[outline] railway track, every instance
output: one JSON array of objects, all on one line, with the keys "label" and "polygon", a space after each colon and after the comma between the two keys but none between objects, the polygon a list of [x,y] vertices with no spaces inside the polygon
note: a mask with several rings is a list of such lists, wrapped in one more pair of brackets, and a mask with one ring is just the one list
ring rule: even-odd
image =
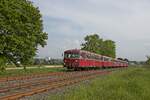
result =
[{"label": "railway track", "polygon": [[[46,91],[52,90],[61,87],[73,84],[89,79],[96,77],[98,75],[107,74],[111,72],[112,71],[84,71],[80,72],[74,72],[53,74],[48,74],[43,77],[48,77],[43,79],[42,80],[43,76],[41,79],[38,80],[36,79],[33,81],[25,82],[19,83],[21,84],[16,83],[12,85],[9,85],[3,88],[0,88],[0,100],[15,100],[23,97],[28,96],[39,93]],[[23,78],[18,78],[22,81],[24,81]],[[29,80],[33,78],[28,78],[30,79],[26,79]],[[58,77],[53,77],[55,76],[60,76]],[[33,77],[36,78],[37,78],[38,77]]]},{"label": "railway track", "polygon": [[39,75],[35,74],[23,76],[12,77],[8,77],[0,78],[0,82],[5,82],[19,80],[25,80],[34,78],[47,76],[50,75],[60,75],[64,73],[62,72],[50,72],[52,73],[44,74],[37,74]]},{"label": "railway track", "polygon": [[[7,86],[6,86],[2,88],[0,88],[0,93],[10,91],[8,90],[12,89],[27,88],[27,87],[36,85],[43,84],[44,86],[45,83],[49,83],[62,81],[66,79],[68,75],[70,79],[72,75],[70,75],[75,73],[76,72],[72,73],[74,72],[70,73],[67,74],[65,73],[61,74],[59,73],[57,75],[56,74],[54,79],[54,77],[52,79],[52,76],[54,76],[54,75],[51,74],[50,78],[48,78],[50,76],[46,76],[48,77],[46,78],[43,77],[44,79],[39,78],[37,81],[37,79],[32,82],[33,81],[29,82],[21,82],[14,84],[8,83],[12,85],[9,86],[10,85],[4,84],[7,85]],[[78,73],[77,75],[73,75],[73,77],[78,76],[79,76]],[[60,76],[61,75],[61,77],[57,77],[56,79],[56,75],[57,76]],[[25,81],[29,81],[29,79],[27,80],[23,80]]]}]

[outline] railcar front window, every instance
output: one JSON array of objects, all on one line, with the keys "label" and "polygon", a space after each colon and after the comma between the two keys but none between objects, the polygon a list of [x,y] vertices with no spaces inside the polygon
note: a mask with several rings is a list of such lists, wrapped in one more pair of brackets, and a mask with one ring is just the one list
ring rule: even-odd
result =
[{"label": "railcar front window", "polygon": [[78,54],[65,54],[64,57],[67,58],[79,58],[81,56]]}]

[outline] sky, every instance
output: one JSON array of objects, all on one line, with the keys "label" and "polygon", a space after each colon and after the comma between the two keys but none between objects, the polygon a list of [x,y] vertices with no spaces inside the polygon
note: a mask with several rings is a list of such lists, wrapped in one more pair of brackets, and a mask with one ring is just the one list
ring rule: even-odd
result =
[{"label": "sky", "polygon": [[47,44],[44,48],[39,47],[38,54],[41,58],[42,57],[61,58],[63,51],[69,49],[80,48],[80,46],[84,41],[84,37],[94,33],[99,34],[100,37],[104,39],[110,39],[116,42],[117,49],[116,52],[118,57],[128,58],[130,60],[134,60],[141,61],[146,60],[146,55],[150,55],[150,0],[31,0],[35,6],[39,8],[43,17],[44,31],[48,33],[48,37]]}]

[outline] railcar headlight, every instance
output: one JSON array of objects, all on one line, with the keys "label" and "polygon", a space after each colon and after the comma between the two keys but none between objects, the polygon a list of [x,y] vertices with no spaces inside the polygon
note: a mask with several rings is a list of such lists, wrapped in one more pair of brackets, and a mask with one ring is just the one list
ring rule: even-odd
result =
[{"label": "railcar headlight", "polygon": [[75,60],[75,62],[78,62],[78,60]]}]

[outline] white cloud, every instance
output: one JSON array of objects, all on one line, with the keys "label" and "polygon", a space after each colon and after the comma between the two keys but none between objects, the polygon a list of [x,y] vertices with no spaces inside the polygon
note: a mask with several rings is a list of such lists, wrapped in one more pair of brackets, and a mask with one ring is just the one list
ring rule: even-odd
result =
[{"label": "white cloud", "polygon": [[[50,18],[52,17],[57,19],[61,19],[65,20],[61,22],[59,21],[56,25],[55,29],[47,28],[46,31],[48,31],[51,36],[51,32],[56,33],[58,33],[57,34],[59,38],[59,34],[61,34],[61,38],[68,39],[69,42],[59,40],[63,43],[58,44],[59,46],[55,48],[54,53],[56,57],[57,55],[55,51],[59,48],[63,48],[63,44],[67,48],[79,47],[79,44],[81,44],[81,39],[83,39],[86,34],[91,33],[102,33],[102,37],[114,40],[117,44],[117,55],[120,56],[126,57],[132,60],[142,60],[145,58],[145,54],[148,53],[145,49],[144,44],[150,42],[150,27],[149,29],[150,23],[150,5],[149,7],[150,1],[148,0],[72,0],[41,0],[32,0],[40,9],[44,17],[48,17]],[[53,26],[51,22],[44,20],[45,26],[45,27],[49,27]],[[52,42],[48,42],[48,46],[52,46]],[[73,26],[75,25],[80,27],[83,29],[80,29],[76,27]],[[46,48],[47,51],[50,48]],[[51,41],[51,38],[48,40]]]}]

